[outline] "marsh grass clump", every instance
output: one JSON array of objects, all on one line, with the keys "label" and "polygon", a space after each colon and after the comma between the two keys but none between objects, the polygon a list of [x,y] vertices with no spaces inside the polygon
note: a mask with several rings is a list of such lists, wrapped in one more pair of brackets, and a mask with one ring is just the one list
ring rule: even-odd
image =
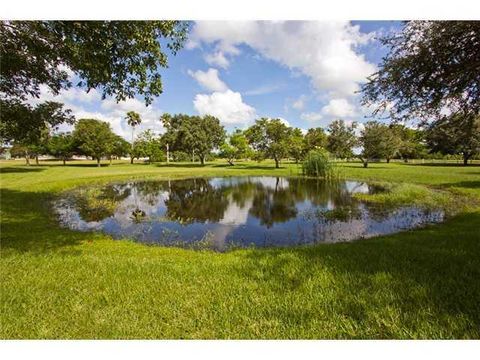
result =
[{"label": "marsh grass clump", "polygon": [[384,190],[371,194],[353,194],[358,199],[369,203],[381,205],[387,208],[410,205],[414,205],[426,209],[441,209],[451,216],[460,211],[467,210],[471,202],[466,197],[459,194],[452,196],[451,192],[434,189],[420,185],[404,183],[383,183],[378,185]]},{"label": "marsh grass clump", "polygon": [[340,177],[335,162],[332,161],[329,153],[325,150],[321,149],[318,150],[313,150],[308,153],[305,159],[302,164],[302,173],[304,176],[319,177],[327,179],[332,179]]}]

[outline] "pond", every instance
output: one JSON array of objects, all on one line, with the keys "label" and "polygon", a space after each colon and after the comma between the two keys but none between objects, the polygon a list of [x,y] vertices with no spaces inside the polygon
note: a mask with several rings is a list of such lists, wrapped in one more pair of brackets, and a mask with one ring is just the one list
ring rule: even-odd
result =
[{"label": "pond", "polygon": [[426,210],[412,206],[392,208],[387,208],[358,200],[354,194],[359,193],[369,194],[382,191],[379,187],[356,181],[342,181],[334,182],[315,179],[275,177],[226,177],[222,178],[200,178],[165,181],[135,181],[104,186],[77,189],[56,200],[54,207],[63,226],[82,231],[102,231],[117,239],[128,238],[142,243],[202,249],[207,248],[223,252],[232,248],[256,246],[260,247],[285,246],[350,241],[404,230],[442,221],[445,215],[439,210]]}]

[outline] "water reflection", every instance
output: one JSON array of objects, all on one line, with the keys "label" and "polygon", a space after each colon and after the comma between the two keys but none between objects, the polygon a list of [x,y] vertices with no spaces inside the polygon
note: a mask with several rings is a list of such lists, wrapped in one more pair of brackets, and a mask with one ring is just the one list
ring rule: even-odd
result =
[{"label": "water reflection", "polygon": [[429,223],[443,221],[442,211],[428,211],[412,207],[386,209],[358,201],[352,194],[359,193],[370,193],[382,190],[365,183],[352,181],[330,182],[320,180],[299,178],[251,177],[201,179],[167,181],[133,182],[81,189],[57,201],[55,206],[62,224],[76,230],[100,230],[119,238],[132,238],[138,241],[171,246],[183,246],[197,248],[207,247],[222,251],[232,247],[261,246],[284,246],[325,242],[347,241],[395,232]]}]

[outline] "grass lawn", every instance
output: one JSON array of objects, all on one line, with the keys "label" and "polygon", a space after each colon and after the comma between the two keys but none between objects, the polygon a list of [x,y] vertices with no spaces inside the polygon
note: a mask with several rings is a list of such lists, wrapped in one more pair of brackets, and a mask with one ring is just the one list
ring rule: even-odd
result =
[{"label": "grass lawn", "polygon": [[[122,338],[289,338],[480,338],[480,208],[465,211],[443,224],[403,233],[350,243],[281,249],[250,249],[219,253],[147,246],[128,241],[113,241],[108,236],[96,233],[83,233],[59,228],[49,208],[49,199],[60,191],[84,184],[132,178],[166,178],[225,175],[294,175],[299,172],[295,164],[287,164],[275,170],[272,163],[242,163],[231,168],[220,162],[201,167],[188,164],[150,165],[119,163],[98,168],[93,163],[75,162],[65,167],[53,161],[27,167],[19,161],[0,162],[1,178],[1,281],[0,338]],[[365,170],[360,163],[342,164],[342,170],[347,178],[414,184],[442,188],[451,196],[480,197],[480,166],[443,166],[436,164],[372,164]]]}]

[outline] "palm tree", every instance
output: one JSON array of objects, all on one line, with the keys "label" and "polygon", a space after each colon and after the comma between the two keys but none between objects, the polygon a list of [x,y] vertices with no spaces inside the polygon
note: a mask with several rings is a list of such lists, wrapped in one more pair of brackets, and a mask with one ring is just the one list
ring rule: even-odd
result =
[{"label": "palm tree", "polygon": [[132,127],[132,149],[131,160],[131,164],[133,164],[133,156],[134,136],[134,131],[136,126],[141,124],[142,121],[140,116],[141,115],[134,111],[131,111],[127,112],[126,118],[128,125]]}]

